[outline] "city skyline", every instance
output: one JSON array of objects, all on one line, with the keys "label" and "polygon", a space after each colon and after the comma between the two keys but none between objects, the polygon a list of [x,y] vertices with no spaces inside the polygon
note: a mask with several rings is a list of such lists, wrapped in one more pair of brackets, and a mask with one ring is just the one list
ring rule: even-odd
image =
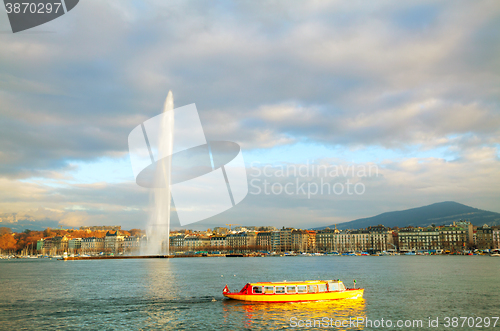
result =
[{"label": "city skyline", "polygon": [[[232,224],[226,224],[230,227],[218,227],[204,231],[194,231],[187,229],[171,232],[169,240],[164,240],[160,245],[160,250],[167,251],[167,244],[173,254],[178,255],[200,254],[215,251],[220,253],[263,252],[332,252],[342,253],[351,252],[367,252],[371,253],[420,251],[430,253],[452,252],[459,253],[471,253],[471,250],[500,250],[500,226],[476,226],[465,219],[451,224],[435,225],[424,227],[387,227],[381,224],[364,228],[339,230],[335,227],[318,230],[309,230],[286,227],[278,229],[272,226],[236,226],[231,230]],[[25,230],[21,233],[10,233],[0,227],[0,255],[20,254],[26,256],[70,254],[78,256],[90,254],[123,255],[133,256],[139,254],[144,255],[150,240],[145,231],[140,229],[122,230],[120,226],[97,226],[85,227],[78,229],[46,229],[42,232]]]}]

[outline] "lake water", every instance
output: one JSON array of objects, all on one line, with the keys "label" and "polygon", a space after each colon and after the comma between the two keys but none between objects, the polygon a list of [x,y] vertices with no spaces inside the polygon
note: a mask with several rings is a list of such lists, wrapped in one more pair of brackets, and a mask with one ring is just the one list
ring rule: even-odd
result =
[{"label": "lake water", "polygon": [[[421,320],[424,328],[428,328],[429,318],[439,323],[435,330],[464,330],[493,329],[494,317],[500,315],[500,258],[485,256],[396,256],[362,257],[316,256],[318,257],[208,258],[64,261],[44,259],[0,261],[0,330],[32,330],[61,328],[73,330],[92,329],[234,330],[245,329],[295,329],[315,322],[328,330],[403,330],[405,323]],[[365,288],[364,299],[323,302],[273,304],[267,303],[247,303],[223,299],[222,290],[227,283],[231,291],[240,290],[247,282],[315,279],[341,279],[351,288],[353,279],[357,279],[357,287]],[[347,326],[348,319],[370,319],[372,327],[351,324]],[[457,321],[454,328],[452,324],[452,317],[468,317]],[[486,317],[490,318],[490,327],[485,327]],[[402,328],[396,326],[397,320],[404,324]],[[393,327],[386,327],[387,320],[391,321]],[[500,320],[494,329],[500,330]],[[445,327],[448,316],[450,327]],[[479,321],[483,327],[477,328]],[[384,327],[380,324],[383,317]]]}]

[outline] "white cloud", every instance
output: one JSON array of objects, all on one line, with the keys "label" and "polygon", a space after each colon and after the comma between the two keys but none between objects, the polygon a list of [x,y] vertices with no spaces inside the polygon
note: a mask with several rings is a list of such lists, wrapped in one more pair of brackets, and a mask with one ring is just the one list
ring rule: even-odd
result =
[{"label": "white cloud", "polygon": [[[497,175],[500,138],[500,40],[499,5],[495,2],[431,2],[407,3],[391,1],[377,3],[324,1],[217,4],[180,1],[155,1],[139,4],[133,1],[85,1],[67,15],[38,28],[56,33],[1,35],[0,82],[0,212],[38,218],[48,217],[74,224],[89,222],[128,223],[143,212],[148,201],[137,198],[145,194],[125,184],[70,185],[75,161],[81,164],[106,158],[122,158],[127,151],[126,137],[133,127],[161,111],[161,105],[169,88],[174,91],[176,107],[196,102],[208,139],[238,141],[244,149],[272,150],[275,146],[291,146],[299,142],[351,149],[409,151],[438,150],[451,154],[454,162],[445,162],[442,157],[386,160],[383,181],[371,183],[373,190],[365,198],[344,204],[333,200],[301,201],[296,207],[297,199],[249,200],[249,221],[256,217],[270,222],[281,217],[291,222],[309,219],[319,222],[332,218],[343,220],[405,205],[409,207],[452,197],[488,209],[497,208]],[[71,215],[67,208],[74,205],[86,208]],[[19,182],[15,178],[31,178],[30,182]],[[51,209],[65,212],[47,214]]]}]

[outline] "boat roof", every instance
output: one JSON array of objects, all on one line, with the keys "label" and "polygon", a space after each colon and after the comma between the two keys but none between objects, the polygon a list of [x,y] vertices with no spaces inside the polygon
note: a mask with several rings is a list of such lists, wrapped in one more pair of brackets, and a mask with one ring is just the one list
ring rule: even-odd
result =
[{"label": "boat roof", "polygon": [[253,286],[272,286],[281,285],[285,286],[294,285],[313,285],[317,284],[334,283],[342,283],[342,281],[338,280],[316,280],[296,281],[292,281],[282,280],[284,281],[276,282],[263,282],[247,283]]}]

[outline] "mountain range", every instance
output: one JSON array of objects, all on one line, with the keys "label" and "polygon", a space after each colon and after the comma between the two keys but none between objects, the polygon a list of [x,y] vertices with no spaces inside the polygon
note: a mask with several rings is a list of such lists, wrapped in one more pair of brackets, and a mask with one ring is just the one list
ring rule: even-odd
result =
[{"label": "mountain range", "polygon": [[58,221],[52,220],[43,220],[35,221],[27,219],[22,220],[10,221],[3,221],[0,217],[0,227],[5,227],[9,228],[14,232],[21,232],[27,229],[32,230],[39,231],[43,230],[47,228],[57,228],[61,225]]},{"label": "mountain range", "polygon": [[[447,225],[460,220],[466,220],[477,226],[481,226],[485,224],[491,226],[496,225],[500,225],[500,213],[487,211],[472,207],[451,201],[446,201],[416,208],[399,211],[386,212],[372,217],[358,219],[336,225],[339,230],[348,229],[359,229],[381,224],[388,227],[404,227],[408,226],[423,227],[433,225]],[[26,229],[37,230],[42,230],[48,227],[56,228],[61,225],[58,221],[48,220],[35,221],[31,220],[19,220],[15,222],[2,221],[0,217],[0,227],[9,227],[15,232],[21,232]],[[335,224],[314,228],[314,230],[320,230],[327,227],[334,228]]]},{"label": "mountain range", "polygon": [[[481,226],[485,224],[491,226],[500,224],[500,213],[487,211],[475,208],[451,201],[446,201],[425,206],[399,211],[386,212],[372,217],[358,219],[336,225],[337,229],[341,230],[348,229],[359,229],[381,224],[387,227],[405,227],[409,226],[418,227],[422,227],[429,226],[433,224],[437,226],[451,224],[455,221],[466,220],[477,226]],[[327,227],[334,228],[335,224],[323,227],[315,228],[316,231]]]}]

